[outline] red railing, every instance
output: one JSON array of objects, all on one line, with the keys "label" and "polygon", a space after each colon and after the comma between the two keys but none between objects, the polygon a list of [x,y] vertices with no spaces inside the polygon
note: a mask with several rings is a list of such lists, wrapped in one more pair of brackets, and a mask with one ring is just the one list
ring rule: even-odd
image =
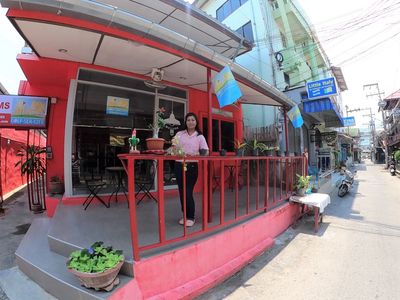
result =
[{"label": "red railing", "polygon": [[[171,191],[164,191],[164,161],[185,160],[180,157],[151,155],[135,155],[123,154],[119,155],[128,176],[128,197],[130,213],[131,232],[133,255],[134,260],[138,261],[143,251],[162,247],[204,234],[212,232],[273,208],[288,199],[292,192],[294,183],[296,179],[296,174],[306,174],[305,157],[239,157],[229,156],[225,157],[201,156],[195,158],[199,165],[199,174],[195,194],[197,198],[200,194],[202,199],[201,230],[193,231],[182,225],[182,234],[178,236],[167,237],[166,226],[166,194],[179,198],[177,190]],[[157,200],[158,216],[158,241],[149,243],[145,245],[139,245],[139,236],[135,190],[135,165],[136,161],[149,161],[156,166],[156,178],[157,189],[153,194]],[[185,177],[183,175],[184,191],[184,222],[186,222],[186,206]],[[181,212],[176,212],[178,220],[181,216]],[[219,193],[219,202],[217,197],[214,193]]]}]

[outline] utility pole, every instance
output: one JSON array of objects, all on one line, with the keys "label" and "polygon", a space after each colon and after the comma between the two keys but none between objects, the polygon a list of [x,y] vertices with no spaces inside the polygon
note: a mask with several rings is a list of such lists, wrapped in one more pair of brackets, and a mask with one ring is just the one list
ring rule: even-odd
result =
[{"label": "utility pole", "polygon": [[371,84],[367,84],[363,86],[364,91],[367,87],[370,91],[371,88],[376,88],[377,92],[378,93],[369,94],[365,95],[368,97],[373,96],[378,96],[379,100],[378,105],[382,112],[382,121],[384,130],[385,152],[385,166],[387,169],[388,165],[388,145],[387,130],[386,125],[385,116],[383,108],[385,105],[385,101],[383,101],[381,96],[385,94],[382,92],[381,94],[378,83],[373,83]]}]

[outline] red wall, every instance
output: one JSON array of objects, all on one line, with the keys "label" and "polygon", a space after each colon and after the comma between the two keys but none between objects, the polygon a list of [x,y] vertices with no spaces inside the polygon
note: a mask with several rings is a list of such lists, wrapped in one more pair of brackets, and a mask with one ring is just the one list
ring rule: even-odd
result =
[{"label": "red wall", "polygon": [[[1,189],[3,196],[7,194],[26,183],[25,177],[21,176],[19,168],[14,165],[21,159],[16,155],[21,148],[27,144],[27,130],[18,130],[3,128],[0,131],[1,136],[0,143],[0,148],[1,150],[0,155]],[[30,144],[33,144],[41,146],[45,146],[46,142],[45,138],[31,130],[30,135]]]}]

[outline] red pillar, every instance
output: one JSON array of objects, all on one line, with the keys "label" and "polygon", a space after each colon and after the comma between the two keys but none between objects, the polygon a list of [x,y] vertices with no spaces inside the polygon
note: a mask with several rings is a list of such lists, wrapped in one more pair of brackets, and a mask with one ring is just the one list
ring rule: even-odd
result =
[{"label": "red pillar", "polygon": [[207,68],[207,84],[208,104],[208,135],[207,139],[209,148],[210,148],[210,153],[211,155],[212,147],[212,100],[211,81],[211,69],[209,68]]}]

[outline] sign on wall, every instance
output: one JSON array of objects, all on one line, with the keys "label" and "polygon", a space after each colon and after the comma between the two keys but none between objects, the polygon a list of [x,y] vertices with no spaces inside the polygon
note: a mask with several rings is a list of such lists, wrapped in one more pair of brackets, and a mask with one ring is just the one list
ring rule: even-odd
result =
[{"label": "sign on wall", "polygon": [[14,95],[0,95],[0,127],[23,128],[46,128],[47,124],[47,118],[49,97],[18,96]]},{"label": "sign on wall", "polygon": [[355,121],[355,117],[343,117],[342,120],[343,118],[344,127],[354,126],[356,125]]},{"label": "sign on wall", "polygon": [[316,99],[330,96],[337,95],[337,90],[336,83],[334,77],[329,77],[331,78],[326,78],[321,80],[309,82],[307,82],[307,91],[308,99]]},{"label": "sign on wall", "polygon": [[128,116],[129,110],[129,99],[127,98],[123,98],[111,96],[108,96],[107,99],[106,114]]}]

